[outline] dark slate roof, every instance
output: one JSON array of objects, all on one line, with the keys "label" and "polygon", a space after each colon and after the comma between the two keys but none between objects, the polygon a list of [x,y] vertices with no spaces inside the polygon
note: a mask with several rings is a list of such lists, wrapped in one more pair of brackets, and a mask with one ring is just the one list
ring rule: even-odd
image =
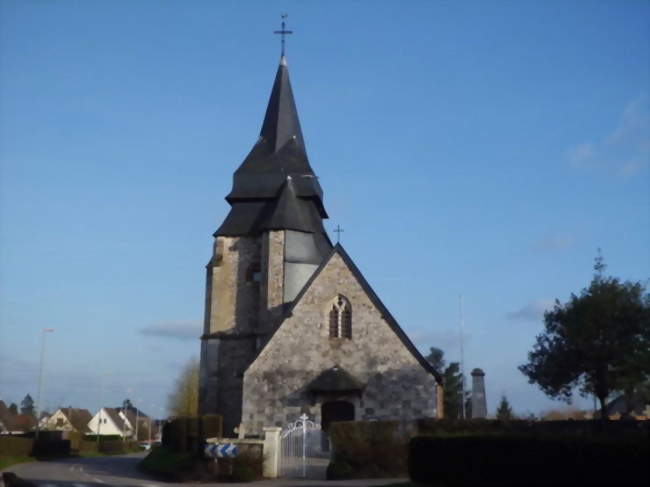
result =
[{"label": "dark slate roof", "polygon": [[[278,68],[259,138],[246,158],[234,174],[232,191],[226,198],[233,208],[224,222],[214,235],[235,236],[257,234],[276,207],[275,200],[279,198],[289,175],[293,181],[292,193],[302,204],[293,206],[305,206],[303,212],[316,215],[318,219],[328,218],[322,202],[323,193],[317,178],[309,164],[289,77],[286,61],[283,57]],[[309,222],[303,222],[310,226],[314,226]]]},{"label": "dark slate roof", "polygon": [[287,311],[286,317],[291,316],[292,312],[311,285],[335,254],[339,254],[349,268],[357,279],[373,304],[377,307],[384,319],[406,347],[427,372],[431,373],[435,378],[438,384],[442,385],[442,377],[424,357],[414,345],[389,311],[371,287],[340,243],[337,243],[334,247],[329,255],[325,258],[300,291]]},{"label": "dark slate roof", "polygon": [[357,379],[344,369],[337,365],[329,369],[324,371],[307,385],[307,390],[314,392],[344,392],[359,391],[363,389],[364,385]]},{"label": "dark slate roof", "polygon": [[294,230],[312,233],[320,232],[324,232],[322,220],[315,207],[312,201],[300,198],[297,195],[294,180],[291,176],[287,176],[286,180],[280,190],[279,197],[271,202],[267,210],[268,212],[262,220],[259,228],[263,230],[277,230],[281,229]]}]

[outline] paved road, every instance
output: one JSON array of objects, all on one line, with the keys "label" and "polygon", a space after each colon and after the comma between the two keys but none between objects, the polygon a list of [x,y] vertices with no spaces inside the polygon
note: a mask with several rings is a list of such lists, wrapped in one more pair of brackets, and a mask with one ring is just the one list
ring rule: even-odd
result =
[{"label": "paved road", "polygon": [[[67,459],[43,462],[35,462],[17,465],[6,469],[15,473],[21,478],[31,481],[40,487],[187,487],[188,484],[167,483],[153,480],[136,469],[137,464],[144,456],[144,452],[135,454],[81,459]],[[219,486],[240,487],[361,487],[380,486],[400,482],[400,479],[339,481],[306,480],[278,479],[247,483],[233,483],[227,484],[205,483],[198,484],[202,487]]]}]

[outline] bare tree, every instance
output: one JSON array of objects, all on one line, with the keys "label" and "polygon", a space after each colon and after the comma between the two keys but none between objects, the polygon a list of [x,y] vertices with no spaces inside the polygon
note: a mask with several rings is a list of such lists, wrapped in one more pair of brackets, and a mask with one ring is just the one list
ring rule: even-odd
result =
[{"label": "bare tree", "polygon": [[173,391],[169,396],[168,403],[169,409],[172,416],[196,416],[198,412],[199,380],[199,363],[196,357],[192,357],[184,367],[176,381]]}]

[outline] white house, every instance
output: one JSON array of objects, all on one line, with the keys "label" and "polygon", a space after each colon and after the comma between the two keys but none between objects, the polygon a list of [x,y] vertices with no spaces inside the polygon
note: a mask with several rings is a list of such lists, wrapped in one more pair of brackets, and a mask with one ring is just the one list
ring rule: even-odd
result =
[{"label": "white house", "polygon": [[135,421],[130,421],[128,416],[114,408],[103,407],[97,412],[88,423],[88,427],[93,434],[104,435],[119,435],[128,438],[134,435],[135,429]]},{"label": "white house", "polygon": [[[53,431],[75,431],[81,433],[87,433],[91,430],[88,429],[88,423],[91,418],[90,412],[86,409],[68,407],[66,408],[60,408],[51,416],[45,420],[45,427],[41,426],[45,429]],[[42,425],[43,421],[42,418],[40,424]]]}]

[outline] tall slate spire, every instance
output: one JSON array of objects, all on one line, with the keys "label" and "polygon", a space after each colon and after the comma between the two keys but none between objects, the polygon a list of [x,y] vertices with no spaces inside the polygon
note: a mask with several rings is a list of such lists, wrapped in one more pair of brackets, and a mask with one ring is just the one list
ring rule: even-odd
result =
[{"label": "tall slate spire", "polygon": [[292,89],[289,78],[289,74],[285,57],[282,56],[276,75],[274,83],[260,135],[268,144],[271,151],[276,152],[294,138],[296,141],[296,145],[304,150],[304,143]]},{"label": "tall slate spire", "polygon": [[234,174],[232,192],[225,198],[232,206],[231,212],[214,235],[254,235],[268,227],[268,220],[277,208],[277,201],[289,176],[292,181],[291,193],[306,204],[294,205],[295,209],[310,207],[300,219],[318,220],[308,224],[310,228],[322,228],[322,219],[327,217],[322,200],[323,194],[319,183],[309,163],[289,76],[286,58],[282,55],[276,74],[259,137],[249,154]]}]

